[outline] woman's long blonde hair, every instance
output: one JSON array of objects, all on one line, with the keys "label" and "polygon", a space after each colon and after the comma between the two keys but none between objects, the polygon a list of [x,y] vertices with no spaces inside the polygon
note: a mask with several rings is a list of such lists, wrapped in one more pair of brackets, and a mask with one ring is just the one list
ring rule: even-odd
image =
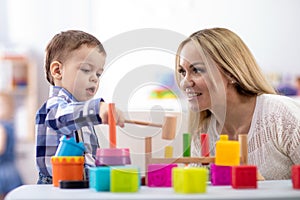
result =
[{"label": "woman's long blonde hair", "polygon": [[[238,35],[228,29],[222,28],[213,28],[211,29],[206,29],[195,32],[180,44],[177,51],[176,60],[176,72],[178,72],[179,62],[181,50],[185,44],[191,41],[194,42],[196,47],[201,47],[205,55],[208,56],[217,64],[218,68],[235,81],[234,86],[239,94],[249,96],[256,96],[262,94],[274,94],[276,93],[271,84],[267,81],[249,49]],[[189,132],[208,132],[208,126],[211,116],[211,112],[208,110],[200,112],[189,112]],[[180,74],[176,73],[177,84],[180,85]]]}]

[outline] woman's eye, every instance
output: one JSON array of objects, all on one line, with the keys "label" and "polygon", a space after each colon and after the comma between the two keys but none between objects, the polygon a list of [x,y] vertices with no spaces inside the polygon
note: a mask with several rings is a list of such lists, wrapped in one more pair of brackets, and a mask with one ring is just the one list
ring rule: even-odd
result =
[{"label": "woman's eye", "polygon": [[205,73],[205,69],[201,68],[198,68],[194,67],[193,70],[193,72],[197,74],[201,74]]},{"label": "woman's eye", "polygon": [[186,74],[185,70],[181,69],[179,69],[178,72],[180,74],[183,76],[187,75]]}]

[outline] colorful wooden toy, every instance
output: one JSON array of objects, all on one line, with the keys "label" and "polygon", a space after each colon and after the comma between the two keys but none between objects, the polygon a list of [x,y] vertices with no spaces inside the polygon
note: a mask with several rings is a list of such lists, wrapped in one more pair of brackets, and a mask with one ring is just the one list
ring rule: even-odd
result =
[{"label": "colorful wooden toy", "polygon": [[116,123],[114,118],[115,108],[115,104],[113,103],[109,103],[108,106],[109,106],[108,109],[108,118],[109,130],[109,134],[110,148],[116,148]]},{"label": "colorful wooden toy", "polygon": [[131,164],[130,153],[128,148],[97,148],[95,164],[97,165],[95,166],[110,166],[127,165]]},{"label": "colorful wooden toy", "polygon": [[172,185],[172,168],[179,166],[176,164],[151,164],[149,165],[148,166],[147,173],[148,181],[147,185],[150,187],[171,187]]},{"label": "colorful wooden toy", "polygon": [[252,165],[243,165],[241,166],[232,166],[232,188],[238,189],[257,188],[257,167]]},{"label": "colorful wooden toy", "polygon": [[227,135],[220,135],[220,140],[216,142],[216,148],[215,163],[216,165],[225,166],[236,166],[240,165],[240,143],[237,141],[229,141]]},{"label": "colorful wooden toy", "polygon": [[186,194],[193,193],[205,193],[206,191],[208,176],[208,171],[206,168],[198,167],[189,167],[185,168],[181,167],[175,167],[173,168],[172,169],[172,182],[173,188],[176,193],[182,193]]},{"label": "colorful wooden toy", "polygon": [[300,189],[300,165],[293,165],[292,167],[292,171],[291,176],[293,177],[291,177],[294,190],[295,189]]},{"label": "colorful wooden toy", "polygon": [[189,133],[183,133],[183,157],[190,157],[190,153],[191,153],[190,149],[191,139],[191,134]]},{"label": "colorful wooden toy", "polygon": [[97,191],[110,191],[110,167],[90,167],[89,170],[89,187]]},{"label": "colorful wooden toy", "polygon": [[113,192],[137,192],[140,188],[140,176],[139,169],[136,167],[113,167],[111,168],[110,179],[110,191]]},{"label": "colorful wooden toy", "polygon": [[167,146],[165,147],[164,156],[166,158],[172,158],[173,156],[173,147],[171,146]]},{"label": "colorful wooden toy", "polygon": [[139,121],[135,120],[131,120],[125,119],[125,123],[128,123],[140,125],[157,127],[162,128],[162,139],[171,140],[175,138],[176,131],[177,117],[174,115],[167,115],[164,117],[164,121],[163,124],[155,124],[157,123]]},{"label": "colorful wooden toy", "polygon": [[175,137],[176,133],[176,129],[177,117],[173,115],[166,115],[164,118],[164,122],[162,128],[162,139],[171,140],[173,140]]},{"label": "colorful wooden toy", "polygon": [[201,151],[201,156],[206,157],[208,157],[210,155],[209,142],[209,138],[208,134],[204,133],[201,133],[200,135]]},{"label": "colorful wooden toy", "polygon": [[215,186],[222,185],[231,185],[232,172],[231,174],[232,169],[231,166],[219,166],[212,163],[211,166],[210,171],[211,169],[211,184]]}]

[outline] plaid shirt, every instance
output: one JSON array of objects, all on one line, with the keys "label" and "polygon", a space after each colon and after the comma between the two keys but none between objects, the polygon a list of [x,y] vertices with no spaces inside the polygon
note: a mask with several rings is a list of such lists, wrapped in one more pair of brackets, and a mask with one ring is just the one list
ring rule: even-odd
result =
[{"label": "plaid shirt", "polygon": [[63,88],[55,86],[50,86],[49,99],[41,106],[36,115],[36,162],[39,172],[46,176],[52,176],[52,172],[51,157],[55,155],[58,146],[62,135],[66,135],[69,137],[74,137],[76,130],[81,130],[83,140],[85,147],[85,165],[91,166],[95,166],[95,156],[97,147],[99,147],[97,135],[94,130],[94,125],[101,124],[101,119],[99,115],[99,105],[102,99],[94,99],[84,102],[78,102],[68,91]]}]

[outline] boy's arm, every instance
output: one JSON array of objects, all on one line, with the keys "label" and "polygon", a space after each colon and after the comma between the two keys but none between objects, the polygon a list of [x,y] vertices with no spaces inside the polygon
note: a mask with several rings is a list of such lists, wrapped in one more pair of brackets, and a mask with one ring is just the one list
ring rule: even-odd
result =
[{"label": "boy's arm", "polygon": [[62,134],[66,134],[79,129],[84,126],[90,126],[97,125],[103,123],[99,115],[99,105],[102,99],[94,99],[89,101],[83,102],[68,102],[63,99],[65,98],[61,98],[52,98],[48,100],[47,105],[47,109],[49,109],[49,112],[47,112],[47,116],[45,120],[45,124],[53,129],[58,132],[61,132]]}]

